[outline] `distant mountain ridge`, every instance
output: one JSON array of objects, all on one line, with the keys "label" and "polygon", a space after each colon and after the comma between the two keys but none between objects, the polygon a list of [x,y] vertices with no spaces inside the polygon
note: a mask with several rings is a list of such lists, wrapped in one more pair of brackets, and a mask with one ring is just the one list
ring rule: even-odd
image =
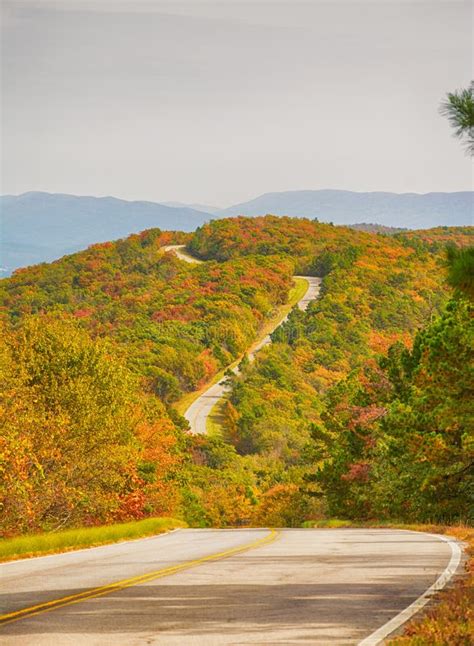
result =
[{"label": "distant mountain ridge", "polygon": [[213,218],[211,214],[185,207],[175,208],[157,203],[144,201],[127,201],[112,197],[95,197],[37,192],[29,192],[18,196],[8,195],[0,196],[0,207],[2,231],[0,243],[0,267],[3,271],[1,275],[6,275],[18,267],[54,260],[62,256],[82,249],[94,243],[117,239],[142,230],[157,227],[165,230],[176,229],[184,231],[193,231],[205,221]]},{"label": "distant mountain ridge", "polygon": [[191,203],[189,204],[177,201],[170,201],[166,202],[161,202],[159,203],[169,207],[178,208],[190,208],[194,210],[203,212],[205,213],[214,214],[218,213],[223,210],[221,207],[199,204],[201,203]]},{"label": "distant mountain ridge", "polygon": [[267,214],[295,216],[348,225],[368,223],[392,228],[421,229],[442,226],[468,226],[473,224],[473,192],[438,193],[418,194],[413,193],[399,194],[383,192],[363,193],[338,190],[303,190],[264,194],[254,199],[222,210],[197,204],[187,205],[177,202],[159,203],[147,201],[128,201],[112,197],[97,197],[39,192],[0,196],[1,231],[0,248],[0,275],[7,275],[19,267],[53,260],[96,243],[117,239],[142,230],[156,227],[166,230],[193,231],[208,220],[241,215],[254,216]]},{"label": "distant mountain ridge", "polygon": [[345,224],[372,223],[390,227],[416,229],[443,226],[468,226],[473,224],[473,191],[446,193],[441,192],[422,194],[410,193],[400,194],[384,192],[358,192],[329,190],[308,190],[267,193],[247,202],[232,206],[220,212],[220,217],[230,217],[238,215],[256,216],[270,213],[276,215],[292,215],[301,217],[316,218],[323,222],[332,222],[336,224]]}]

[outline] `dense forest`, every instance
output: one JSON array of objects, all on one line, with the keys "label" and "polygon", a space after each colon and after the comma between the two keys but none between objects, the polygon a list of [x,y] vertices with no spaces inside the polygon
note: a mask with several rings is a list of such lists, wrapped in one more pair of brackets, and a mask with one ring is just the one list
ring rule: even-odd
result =
[{"label": "dense forest", "polygon": [[94,337],[109,338],[132,370],[142,376],[148,388],[166,402],[170,402],[206,383],[218,369],[228,365],[248,347],[264,317],[277,305],[285,301],[291,284],[292,263],[282,258],[253,257],[226,263],[207,263],[193,267],[181,261],[172,253],[163,253],[160,246],[171,241],[186,239],[184,234],[173,237],[154,229],[114,243],[101,243],[51,264],[43,264],[15,272],[14,277],[1,283],[1,298],[7,317],[13,322],[21,321],[26,315],[56,312],[57,316],[72,317]]},{"label": "dense forest", "polygon": [[[5,534],[167,514],[179,515],[194,526],[254,524],[294,525],[330,515],[356,519],[452,520],[468,518],[472,460],[472,373],[472,285],[466,277],[472,270],[472,228],[447,228],[383,235],[301,219],[268,216],[217,220],[188,235],[151,230],[116,242],[99,244],[55,262],[22,269],[0,283],[2,339],[0,354],[0,414],[3,431],[0,440],[1,501]],[[244,353],[266,321],[287,300],[294,273],[323,277],[321,296],[304,312],[295,309],[252,364],[242,360],[240,374],[229,376],[231,391],[223,409],[220,433],[196,437],[187,433],[187,422],[178,412],[180,402]],[[191,266],[161,248],[169,243],[185,243],[192,254],[206,262]]]}]

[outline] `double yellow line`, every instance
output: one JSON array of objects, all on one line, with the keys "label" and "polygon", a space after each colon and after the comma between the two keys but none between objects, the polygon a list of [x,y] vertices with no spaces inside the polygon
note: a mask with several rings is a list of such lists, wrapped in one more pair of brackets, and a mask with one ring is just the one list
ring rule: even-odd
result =
[{"label": "double yellow line", "polygon": [[8,613],[0,615],[0,625],[8,624],[25,618],[44,613],[69,605],[109,594],[129,587],[174,574],[208,562],[219,560],[253,549],[266,545],[276,540],[279,534],[276,530],[271,529],[269,535],[244,545],[172,566],[112,583],[107,585],[94,588],[47,602]]}]

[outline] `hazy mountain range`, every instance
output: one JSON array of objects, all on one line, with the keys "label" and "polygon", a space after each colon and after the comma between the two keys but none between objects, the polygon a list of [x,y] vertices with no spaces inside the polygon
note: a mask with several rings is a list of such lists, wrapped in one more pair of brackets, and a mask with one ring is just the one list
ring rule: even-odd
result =
[{"label": "hazy mountain range", "polygon": [[3,269],[3,275],[18,267],[56,259],[64,255],[84,248],[93,243],[117,239],[142,230],[154,227],[192,231],[209,218],[209,214],[186,207],[178,208],[151,202],[141,201],[131,202],[111,197],[88,197],[36,192],[30,192],[17,196],[0,196],[0,206],[2,229],[0,249],[0,265]]},{"label": "hazy mountain range", "polygon": [[316,218],[324,222],[331,221],[335,224],[351,224],[367,222],[393,227],[416,229],[447,225],[452,226],[465,226],[473,223],[473,192],[437,193],[420,194],[410,193],[400,194],[385,192],[377,192],[363,193],[339,190],[302,190],[271,193],[265,194],[247,202],[229,207],[222,211],[221,215],[227,217],[243,214],[252,216],[270,213],[277,215],[296,215],[301,217]]},{"label": "hazy mountain range", "polygon": [[182,208],[184,207],[189,208],[206,213],[213,214],[219,213],[224,210],[220,207],[208,205],[205,205],[197,203],[185,204],[187,203],[179,202],[172,201],[170,202],[163,202],[159,203],[166,206]]},{"label": "hazy mountain range", "polygon": [[241,215],[255,216],[269,213],[314,218],[336,224],[373,223],[392,227],[416,229],[446,225],[459,226],[473,225],[473,192],[413,194],[399,194],[382,192],[362,193],[338,190],[303,190],[265,194],[250,201],[221,210],[217,207],[176,202],[157,203],[145,201],[127,201],[111,197],[92,197],[30,192],[17,196],[10,195],[0,196],[1,225],[0,266],[4,276],[19,267],[55,259],[83,248],[93,243],[116,239],[151,227],[191,231],[211,219]]}]

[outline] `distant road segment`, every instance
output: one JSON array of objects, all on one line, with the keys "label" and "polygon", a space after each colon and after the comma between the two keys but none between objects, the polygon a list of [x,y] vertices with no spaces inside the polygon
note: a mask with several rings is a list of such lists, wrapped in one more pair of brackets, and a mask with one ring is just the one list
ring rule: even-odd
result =
[{"label": "distant road segment", "polygon": [[[205,434],[207,427],[207,420],[213,408],[226,393],[227,389],[226,383],[228,378],[224,376],[221,380],[211,386],[191,404],[184,414],[185,417],[189,423],[192,434]],[[302,310],[306,310],[310,302],[318,296],[321,282],[321,278],[306,276],[299,276],[309,284],[306,292],[298,302],[297,307]],[[257,352],[266,345],[271,343],[271,335],[277,327],[286,321],[288,317],[284,319],[277,324],[273,330],[254,346],[251,351],[247,355],[250,361],[253,361]],[[233,372],[238,374],[238,367],[234,367]]]},{"label": "distant road segment", "polygon": [[[219,381],[212,385],[199,396],[189,407],[185,412],[184,416],[189,423],[191,433],[196,434],[205,434],[207,430],[207,420],[213,408],[226,393],[227,389],[226,382],[228,377],[224,377]],[[295,276],[298,278],[305,280],[307,284],[307,289],[296,305],[300,310],[305,311],[311,302],[317,298],[320,292],[321,278],[310,276]],[[190,263],[198,263],[202,262],[185,252],[185,245],[169,245],[162,248],[165,252],[173,251],[180,259]],[[283,320],[278,322],[272,330],[252,348],[248,355],[249,360],[253,361],[257,352],[266,345],[271,343],[271,335],[275,330],[278,327],[288,319],[287,315]],[[238,374],[238,367],[234,367],[233,372]]]},{"label": "distant road segment", "polygon": [[163,252],[172,252],[181,260],[183,260],[191,264],[201,264],[203,261],[192,256],[185,251],[185,245],[167,245],[162,247]]}]

